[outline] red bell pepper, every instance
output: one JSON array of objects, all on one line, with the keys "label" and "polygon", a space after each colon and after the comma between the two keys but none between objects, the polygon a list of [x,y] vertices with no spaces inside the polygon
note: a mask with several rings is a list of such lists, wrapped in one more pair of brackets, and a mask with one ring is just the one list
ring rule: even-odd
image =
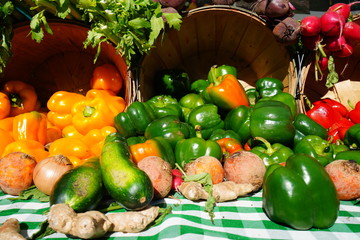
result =
[{"label": "red bell pepper", "polygon": [[320,101],[325,103],[332,107],[335,111],[339,112],[342,117],[347,118],[349,113],[348,109],[340,102],[329,98],[324,98],[326,99],[321,99]]},{"label": "red bell pepper", "polygon": [[354,123],[348,119],[346,118],[341,118],[338,122],[334,123],[329,129],[328,132],[328,136],[332,138],[332,142],[334,143],[338,140],[339,140],[343,141],[346,132],[350,127],[354,125]]},{"label": "red bell pepper", "polygon": [[351,121],[357,124],[358,123],[360,123],[360,101],[356,103],[355,108],[350,111],[349,113],[349,117]]},{"label": "red bell pepper", "polygon": [[333,108],[327,103],[324,101],[320,100],[315,102],[314,101],[313,105],[310,110],[307,111],[306,114],[308,116],[321,125],[325,128],[327,129],[331,127],[334,123],[338,122],[341,118],[343,118],[341,114]]}]

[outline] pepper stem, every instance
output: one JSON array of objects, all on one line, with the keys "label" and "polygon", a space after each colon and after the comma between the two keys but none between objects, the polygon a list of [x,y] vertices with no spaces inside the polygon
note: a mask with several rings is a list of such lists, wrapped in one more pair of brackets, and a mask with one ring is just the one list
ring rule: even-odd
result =
[{"label": "pepper stem", "polygon": [[201,130],[201,126],[199,125],[195,125],[195,130],[197,139],[198,138],[202,138]]},{"label": "pepper stem", "polygon": [[85,106],[84,110],[83,111],[83,116],[86,117],[90,117],[94,114],[95,110],[95,108],[91,106]]},{"label": "pepper stem", "polygon": [[270,143],[271,142],[268,142],[265,138],[261,137],[254,137],[254,140],[258,140],[262,142],[265,146],[266,150],[266,152],[268,155],[272,155],[275,152]]}]

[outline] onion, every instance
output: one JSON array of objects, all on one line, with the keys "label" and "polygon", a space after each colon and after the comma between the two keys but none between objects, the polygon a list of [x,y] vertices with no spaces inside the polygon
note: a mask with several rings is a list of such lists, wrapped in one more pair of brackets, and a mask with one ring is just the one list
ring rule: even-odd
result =
[{"label": "onion", "polygon": [[73,168],[73,166],[69,159],[65,156],[61,154],[58,155],[50,156],[44,159],[37,163],[34,170],[33,175],[33,180],[36,187],[42,192],[48,195],[50,195],[53,189],[55,184],[65,173]]}]

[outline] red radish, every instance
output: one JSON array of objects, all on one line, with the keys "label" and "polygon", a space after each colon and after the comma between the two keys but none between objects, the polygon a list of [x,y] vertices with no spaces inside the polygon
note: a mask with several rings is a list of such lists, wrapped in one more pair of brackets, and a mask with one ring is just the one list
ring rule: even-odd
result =
[{"label": "red radish", "polygon": [[321,22],[319,17],[315,16],[308,16],[304,18],[303,19],[300,24],[301,35],[302,34],[304,36],[316,36],[320,34],[321,28]]},{"label": "red radish", "polygon": [[328,68],[328,58],[326,57],[320,57],[318,61],[319,68],[320,68],[322,72],[326,71]]},{"label": "red radish", "polygon": [[336,37],[338,36],[330,36],[332,37],[328,37],[324,38],[325,44],[325,49],[326,49],[331,52],[335,52],[340,51],[347,42],[344,36]]},{"label": "red radish", "polygon": [[302,35],[301,37],[301,41],[305,48],[309,50],[316,50],[317,48],[318,43],[320,43],[322,41],[322,37],[320,35],[312,36],[306,36]]},{"label": "red radish", "polygon": [[332,11],[337,13],[341,15],[346,19],[349,17],[351,11],[351,7],[352,5],[360,3],[359,1],[358,1],[347,4],[345,3],[337,3],[329,7],[328,11]]},{"label": "red radish", "polygon": [[183,174],[182,173],[179,169],[173,169],[172,172],[173,177],[182,177]]},{"label": "red radish", "polygon": [[346,22],[344,27],[343,34],[344,35],[346,39],[353,41],[360,41],[360,25],[354,22]]},{"label": "red radish", "polygon": [[181,184],[183,181],[182,176],[183,176],[182,172],[178,169],[173,169],[172,172],[173,179],[172,180],[172,187],[170,187],[174,190],[178,190],[177,189]]},{"label": "red radish", "polygon": [[342,46],[344,47],[339,51],[338,52],[334,52],[334,54],[335,56],[343,58],[351,56],[353,52],[353,48],[350,44],[346,43]]},{"label": "red radish", "polygon": [[341,15],[335,12],[326,12],[320,17],[321,23],[321,31],[323,35],[328,36],[341,36],[343,31],[343,28],[345,24],[345,18]]}]

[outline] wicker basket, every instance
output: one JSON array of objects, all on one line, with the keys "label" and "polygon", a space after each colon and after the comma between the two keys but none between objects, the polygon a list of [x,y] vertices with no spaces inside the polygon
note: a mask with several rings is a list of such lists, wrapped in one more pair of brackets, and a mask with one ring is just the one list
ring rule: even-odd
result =
[{"label": "wicker basket", "polygon": [[[360,100],[360,44],[356,43],[353,54],[348,58],[342,58],[334,57],[335,69],[339,76],[339,81],[334,87],[328,88],[325,86],[326,80],[326,76],[321,80],[316,80],[315,76],[314,59],[315,59],[314,54],[309,56],[301,71],[301,77],[299,80],[298,92],[300,93],[298,101],[299,111],[305,113],[308,109],[307,104],[305,99],[307,98],[312,102],[319,100],[322,98],[330,98],[338,101],[342,103],[350,110],[349,101],[354,104]],[[358,15],[354,17],[354,21],[360,24],[360,16]]]},{"label": "wicker basket", "polygon": [[285,86],[285,90],[291,93],[295,93],[295,85],[294,80],[295,70],[288,52],[286,48],[275,40],[271,30],[266,26],[266,22],[252,12],[240,8],[216,5],[203,7],[192,10],[183,19],[180,31],[173,29],[165,32],[164,37],[158,39],[150,53],[144,57],[140,67],[139,80],[139,100],[146,100],[153,96],[153,79],[156,73],[163,69],[167,69],[180,68],[187,71],[192,81],[199,79],[206,79],[209,70],[211,66],[216,65],[228,64],[236,67],[238,71],[238,78],[253,87],[257,79],[264,77],[273,77],[282,80]]},{"label": "wicker basket", "polygon": [[83,43],[87,35],[88,27],[77,22],[50,20],[49,24],[53,32],[52,35],[46,33],[43,40],[39,43],[31,39],[29,25],[28,21],[14,27],[14,36],[12,40],[12,46],[13,56],[5,69],[4,74],[0,80],[0,85],[9,80],[20,80],[29,83],[35,87],[41,103],[43,107],[46,107],[46,103],[50,96],[56,91],[61,90],[76,92],[86,92],[90,87],[89,83],[92,75],[92,72],[95,67],[104,63],[111,63],[115,65],[124,80],[124,85],[119,95],[123,97],[127,103],[132,102],[135,95],[131,72],[129,70],[123,59],[116,51],[113,45],[106,43],[101,44],[101,53],[96,63],[94,65],[96,50],[90,46],[85,49]]}]

